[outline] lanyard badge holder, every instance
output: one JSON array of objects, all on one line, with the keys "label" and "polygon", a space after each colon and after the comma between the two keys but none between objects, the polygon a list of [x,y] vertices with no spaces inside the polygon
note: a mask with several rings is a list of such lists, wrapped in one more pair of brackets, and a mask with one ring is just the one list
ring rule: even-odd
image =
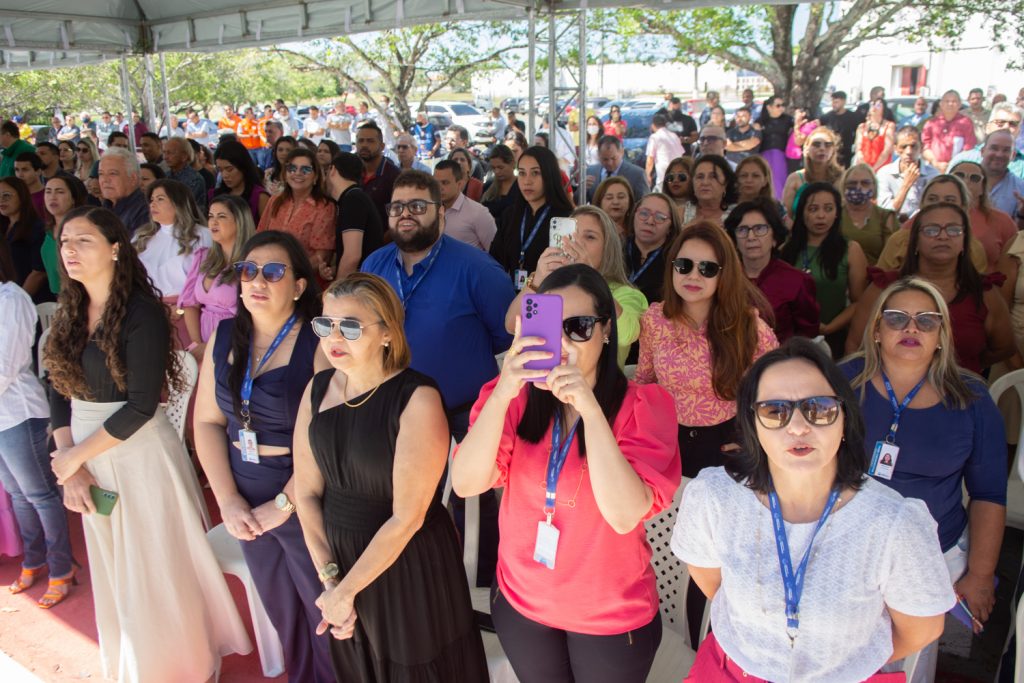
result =
[{"label": "lanyard badge holder", "polygon": [[525,255],[527,250],[534,240],[540,228],[544,224],[551,207],[546,207],[538,215],[537,219],[528,237],[526,235],[526,216],[525,212],[521,221],[520,232],[521,245],[519,257],[518,267],[514,272],[514,285],[516,292],[520,291],[525,287],[528,277],[528,273],[525,268]]},{"label": "lanyard badge holder", "polygon": [[579,423],[579,418],[571,427],[564,441],[561,440],[562,427],[560,417],[556,416],[552,429],[552,446],[546,470],[546,485],[544,510],[545,520],[538,521],[538,528],[533,560],[549,568],[554,570],[560,531],[551,523],[555,512],[557,483],[564,465]]},{"label": "lanyard badge holder", "polygon": [[[258,443],[256,433],[251,428],[251,414],[249,408],[253,386],[253,377],[252,364],[248,361],[241,389],[241,414],[242,426],[238,433],[239,445],[243,462],[259,464]],[[296,320],[296,314],[293,313],[276,336],[255,370],[256,375],[262,369],[290,331]]]},{"label": "lanyard badge holder", "polygon": [[901,416],[925,383],[926,378],[922,378],[914,388],[909,392],[901,403],[897,400],[891,383],[883,370],[882,378],[893,412],[893,419],[888,432],[884,439],[876,442],[868,472],[871,476],[891,481],[899,454],[899,447],[894,443]]}]

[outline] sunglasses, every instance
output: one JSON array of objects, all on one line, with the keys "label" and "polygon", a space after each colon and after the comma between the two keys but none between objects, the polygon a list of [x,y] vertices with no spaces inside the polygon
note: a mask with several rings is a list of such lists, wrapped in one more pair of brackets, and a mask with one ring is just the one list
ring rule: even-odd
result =
[{"label": "sunglasses", "polygon": [[828,426],[835,423],[841,411],[842,403],[841,399],[833,396],[817,396],[796,400],[770,400],[754,402],[753,409],[760,424],[767,429],[774,430],[783,428],[787,426],[798,408],[808,424],[818,427]]},{"label": "sunglasses", "polygon": [[719,264],[711,261],[702,261],[695,263],[692,259],[686,258],[677,258],[672,261],[672,266],[675,271],[682,275],[686,275],[693,271],[695,264],[700,275],[706,278],[713,278],[717,276],[723,267]]},{"label": "sunglasses", "polygon": [[735,229],[735,233],[736,237],[741,239],[746,238],[752,233],[758,237],[762,237],[766,235],[770,232],[771,228],[768,224],[756,224],[749,226],[740,226]]},{"label": "sunglasses", "polygon": [[645,222],[649,221],[653,218],[657,223],[663,223],[670,220],[671,216],[661,212],[652,211],[645,208],[636,210],[636,217]]},{"label": "sunglasses", "polygon": [[816,140],[811,143],[810,147],[822,149],[821,148],[829,149],[834,147],[834,143],[830,141],[820,140]]},{"label": "sunglasses", "polygon": [[233,266],[235,272],[243,282],[248,282],[252,281],[256,278],[257,274],[261,273],[265,281],[271,283],[280,281],[284,276],[289,267],[286,264],[278,262],[270,262],[260,265],[252,261],[240,261],[234,263]]},{"label": "sunglasses", "polygon": [[298,166],[294,164],[289,164],[287,167],[287,172],[291,174],[300,173],[304,176],[312,174],[314,170],[313,166],[308,165]]},{"label": "sunglasses", "polygon": [[411,215],[423,215],[427,212],[427,208],[432,205],[439,205],[439,202],[418,199],[414,199],[406,202],[400,201],[391,202],[385,205],[385,209],[388,216],[396,218],[402,216],[406,208]]},{"label": "sunglasses", "polygon": [[324,338],[330,337],[334,331],[336,327],[344,338],[349,341],[355,341],[361,338],[364,329],[373,325],[381,324],[382,321],[371,323],[365,325],[354,319],[348,318],[343,318],[337,319],[325,316],[314,317],[310,322],[314,333],[317,337]]},{"label": "sunglasses", "polygon": [[670,173],[666,175],[664,180],[669,183],[676,182],[684,182],[688,180],[688,175],[685,173]]},{"label": "sunglasses", "polygon": [[941,327],[942,319],[942,314],[938,312],[919,312],[912,315],[905,311],[894,309],[887,309],[882,311],[881,318],[884,324],[890,329],[896,331],[906,330],[912,319],[919,332],[933,332]]},{"label": "sunglasses", "polygon": [[968,181],[972,183],[978,183],[982,181],[984,177],[982,174],[971,173],[969,174],[965,172],[954,172],[953,175],[958,178]]},{"label": "sunglasses", "polygon": [[411,145],[401,144],[397,144],[399,145],[395,145],[395,149],[398,150],[411,149],[412,147]]},{"label": "sunglasses", "polygon": [[87,147],[81,147],[76,150],[80,153],[89,153],[91,150]]},{"label": "sunglasses", "polygon": [[589,341],[593,336],[595,328],[598,323],[604,323],[608,321],[609,317],[587,316],[575,316],[564,319],[562,323],[562,328],[564,332],[572,341],[581,342]]},{"label": "sunglasses", "polygon": [[964,234],[964,227],[959,225],[952,225],[942,226],[935,224],[923,226],[920,231],[920,233],[930,238],[938,237],[943,230],[949,238],[954,238],[959,237]]},{"label": "sunglasses", "polygon": [[1020,121],[1015,121],[1004,119],[994,119],[989,122],[997,128],[1009,127],[1010,128],[1020,128]]}]

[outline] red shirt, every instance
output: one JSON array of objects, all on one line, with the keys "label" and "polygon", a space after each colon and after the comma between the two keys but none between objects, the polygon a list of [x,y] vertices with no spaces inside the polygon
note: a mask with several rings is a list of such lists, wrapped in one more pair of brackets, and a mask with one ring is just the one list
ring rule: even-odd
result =
[{"label": "red shirt", "polygon": [[[922,144],[924,149],[930,149],[938,162],[949,162],[956,152],[973,149],[977,142],[974,132],[973,122],[967,117],[959,113],[952,120],[948,120],[941,114],[930,118],[925,122],[922,132]],[[957,137],[963,138],[963,144],[960,150],[954,150],[954,139]]]},{"label": "red shirt", "polygon": [[[647,625],[658,613],[659,599],[645,528],[641,522],[629,533],[619,534],[600,516],[589,479],[586,459],[580,457],[578,440],[574,440],[557,485],[556,511],[553,520],[560,533],[554,570],[550,570],[533,559],[538,522],[544,519],[545,477],[551,442],[551,427],[536,445],[526,442],[515,434],[526,405],[527,388],[508,407],[496,463],[501,475],[497,485],[506,487],[499,513],[498,586],[506,600],[523,616],[553,628],[594,635],[615,635]],[[672,397],[659,386],[630,384],[612,428],[623,455],[654,495],[648,518],[670,505],[682,477]],[[483,386],[471,413],[471,425],[494,389],[496,379]]]},{"label": "red shirt", "polygon": [[769,301],[773,309],[775,320],[773,329],[777,338],[780,343],[796,335],[812,338],[818,336],[820,308],[816,298],[816,287],[814,278],[778,258],[773,258],[769,262],[753,281]]}]

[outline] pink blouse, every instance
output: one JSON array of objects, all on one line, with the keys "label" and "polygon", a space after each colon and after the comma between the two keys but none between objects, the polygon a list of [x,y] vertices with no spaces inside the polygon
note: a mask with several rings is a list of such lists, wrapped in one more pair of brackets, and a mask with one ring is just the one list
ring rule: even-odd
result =
[{"label": "pink blouse", "polygon": [[207,247],[196,251],[192,266],[179,296],[177,305],[182,308],[198,306],[200,310],[201,342],[206,343],[221,320],[234,317],[237,309],[238,293],[237,284],[222,284],[219,277],[212,283],[209,291],[204,288],[204,276],[201,271],[201,266],[208,252]]},{"label": "pink blouse", "polygon": [[[677,423],[691,427],[702,427],[720,424],[734,417],[736,413],[735,400],[722,400],[714,391],[712,380],[712,358],[710,344],[706,335],[706,323],[696,330],[681,321],[667,319],[662,312],[663,302],[652,303],[641,319],[640,348],[635,380],[640,384],[656,383],[667,389],[674,399]],[[757,346],[751,362],[778,345],[774,332],[761,318],[757,316]]]}]

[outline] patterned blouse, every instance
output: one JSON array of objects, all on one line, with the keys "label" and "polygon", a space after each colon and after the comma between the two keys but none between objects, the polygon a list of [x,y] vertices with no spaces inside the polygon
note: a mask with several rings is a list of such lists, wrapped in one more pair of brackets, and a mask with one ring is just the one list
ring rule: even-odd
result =
[{"label": "patterned blouse", "polygon": [[[333,201],[319,202],[308,196],[299,206],[282,194],[272,197],[259,223],[258,231],[278,230],[292,234],[301,244],[308,254],[321,250],[335,251],[335,233],[334,228],[335,206]],[[275,205],[278,213],[273,215]]]},{"label": "patterned blouse", "polygon": [[[734,417],[736,413],[735,400],[723,400],[716,395],[712,381],[712,358],[710,344],[706,335],[706,323],[696,330],[680,320],[670,320],[663,315],[661,302],[652,303],[641,319],[640,348],[635,380],[639,384],[658,383],[673,396],[678,424],[694,427],[702,427],[720,424]],[[759,316],[757,322],[757,346],[751,362],[778,345],[774,332]]]}]

